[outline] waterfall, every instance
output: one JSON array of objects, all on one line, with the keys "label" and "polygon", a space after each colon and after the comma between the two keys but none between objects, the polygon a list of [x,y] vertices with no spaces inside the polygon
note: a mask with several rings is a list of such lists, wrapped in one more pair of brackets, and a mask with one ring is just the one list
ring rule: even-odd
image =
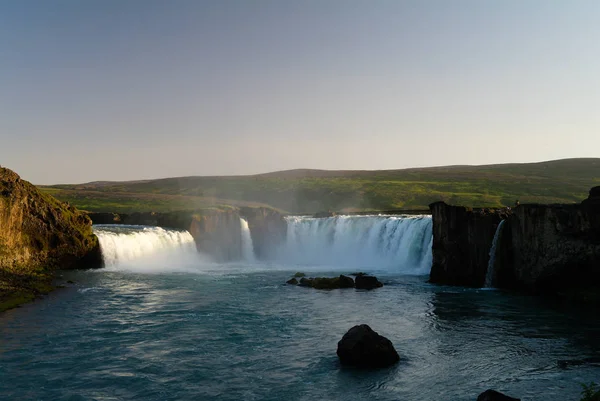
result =
[{"label": "waterfall", "polygon": [[119,225],[93,225],[93,231],[98,237],[104,261],[106,267],[141,267],[146,268],[154,266],[159,267],[190,264],[198,261],[198,256],[193,238],[188,231],[169,230],[158,227]]},{"label": "waterfall", "polygon": [[247,220],[240,218],[241,230],[242,257],[244,261],[252,262],[255,261],[254,250],[252,239]]},{"label": "waterfall", "polygon": [[498,240],[503,226],[506,220],[501,220],[498,225],[493,239],[489,254],[489,259],[488,266],[485,279],[484,288],[493,288],[494,268],[496,256],[496,249]]},{"label": "waterfall", "polygon": [[337,216],[328,218],[286,217],[288,226],[286,240],[277,257],[281,262],[312,266],[342,267],[346,270],[353,268],[357,269],[366,268],[406,274],[429,274],[432,261],[432,220],[430,216]]}]

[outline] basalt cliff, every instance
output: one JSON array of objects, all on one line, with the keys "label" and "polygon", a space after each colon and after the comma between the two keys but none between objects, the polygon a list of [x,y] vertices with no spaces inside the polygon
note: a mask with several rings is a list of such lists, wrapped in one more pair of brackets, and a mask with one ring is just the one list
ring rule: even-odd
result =
[{"label": "basalt cliff", "polygon": [[8,308],[11,304],[29,300],[36,295],[49,289],[53,271],[59,269],[101,267],[102,261],[98,239],[92,232],[92,223],[88,216],[69,205],[61,202],[49,195],[41,193],[34,185],[22,179],[11,170],[0,167],[0,310]]},{"label": "basalt cliff", "polygon": [[498,235],[495,263],[491,267],[493,287],[525,291],[529,293],[567,295],[583,298],[591,296],[596,298],[597,289],[600,284],[600,186],[590,189],[589,197],[580,204],[564,205],[520,205],[512,209],[492,210],[472,210],[439,202],[430,205],[433,221],[433,263],[430,278],[432,283],[483,287],[488,268],[490,248],[500,220],[506,220]]}]

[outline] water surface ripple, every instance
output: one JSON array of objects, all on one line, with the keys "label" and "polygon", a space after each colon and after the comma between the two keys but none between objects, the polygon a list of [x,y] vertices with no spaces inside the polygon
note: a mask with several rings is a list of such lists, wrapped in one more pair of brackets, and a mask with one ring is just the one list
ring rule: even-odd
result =
[{"label": "water surface ripple", "polygon": [[[600,357],[600,323],[597,314],[574,308],[560,307],[536,298],[485,291],[427,285],[425,277],[385,275],[386,287],[370,292],[351,290],[322,291],[282,285],[292,271],[222,266],[218,269],[197,273],[138,273],[130,271],[91,271],[63,273],[77,284],[58,291],[42,300],[0,316],[0,400],[237,400],[425,400],[470,401],[489,387],[529,400],[560,401],[578,399],[580,384],[600,379],[600,368],[591,362],[561,368],[557,361]],[[392,340],[403,360],[395,367],[372,372],[339,367],[335,352],[337,342],[352,325],[365,323]]]}]

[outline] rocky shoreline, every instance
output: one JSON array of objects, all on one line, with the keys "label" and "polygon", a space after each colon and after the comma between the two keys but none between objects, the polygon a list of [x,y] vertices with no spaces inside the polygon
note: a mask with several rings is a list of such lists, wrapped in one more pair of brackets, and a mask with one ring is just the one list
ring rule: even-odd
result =
[{"label": "rocky shoreline", "polygon": [[102,266],[102,258],[98,238],[92,233],[92,223],[89,217],[72,206],[57,200],[51,196],[40,192],[34,185],[22,179],[11,170],[0,167],[0,311],[12,308],[53,290],[52,279],[56,269],[94,268]]}]

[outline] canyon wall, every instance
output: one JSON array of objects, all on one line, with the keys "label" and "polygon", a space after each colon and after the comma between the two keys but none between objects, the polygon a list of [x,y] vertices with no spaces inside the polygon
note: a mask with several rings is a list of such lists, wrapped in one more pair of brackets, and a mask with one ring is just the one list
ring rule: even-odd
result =
[{"label": "canyon wall", "polygon": [[443,202],[437,202],[430,205],[433,223],[433,243],[432,247],[433,261],[430,276],[431,283],[477,287],[483,287],[487,270],[490,249],[498,224],[508,213],[508,209],[496,210],[483,209],[473,210],[465,207],[448,205]]},{"label": "canyon wall", "polygon": [[430,280],[435,283],[481,287],[487,270],[488,256],[494,234],[500,219],[506,220],[500,235],[497,247],[493,282],[495,287],[525,291],[530,293],[553,294],[584,293],[595,292],[600,282],[600,186],[590,190],[590,196],[580,204],[566,205],[519,205],[511,210],[505,209],[498,211],[470,211],[463,207],[446,205],[440,202],[430,205],[433,218],[433,263]]}]

